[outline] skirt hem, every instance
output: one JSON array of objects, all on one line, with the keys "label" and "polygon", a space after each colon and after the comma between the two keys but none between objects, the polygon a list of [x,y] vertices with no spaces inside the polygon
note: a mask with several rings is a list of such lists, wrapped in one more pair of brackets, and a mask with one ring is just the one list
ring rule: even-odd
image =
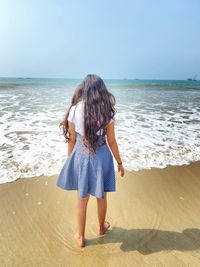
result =
[{"label": "skirt hem", "polygon": [[[103,199],[105,198],[98,195],[94,194],[96,193],[88,192],[86,196],[80,196],[80,198],[84,198],[87,197],[88,194],[93,195],[95,197]],[[68,189],[70,188],[67,189],[58,185],[57,184],[58,187],[64,190],[69,191],[78,191],[80,190],[76,188],[72,188]],[[104,190],[104,192],[116,192],[116,191],[114,188],[113,190],[111,189],[109,190]]]}]

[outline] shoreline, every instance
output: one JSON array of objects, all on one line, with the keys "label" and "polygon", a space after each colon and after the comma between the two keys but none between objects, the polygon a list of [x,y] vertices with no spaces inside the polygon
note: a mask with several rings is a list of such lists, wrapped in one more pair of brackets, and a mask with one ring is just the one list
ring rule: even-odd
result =
[{"label": "shoreline", "polygon": [[198,266],[200,258],[200,231],[199,227],[200,217],[199,211],[200,199],[200,161],[195,161],[189,165],[169,166],[161,169],[155,168],[137,171],[131,171],[125,170],[125,176],[121,177],[116,171],[116,192],[108,192],[107,220],[111,222],[111,228],[105,236],[99,238],[97,234],[98,220],[96,212],[96,198],[91,195],[88,204],[86,227],[86,247],[78,248],[73,238],[76,222],[75,212],[77,191],[67,191],[55,186],[57,175],[47,176],[39,176],[31,178],[20,178],[11,182],[0,184],[0,197],[1,227],[0,236],[1,244],[0,251],[2,266],[38,266],[94,266],[94,260],[98,266],[149,266]]},{"label": "shoreline", "polygon": [[[163,170],[173,167],[180,167],[184,166],[182,167],[190,166],[196,164],[200,164],[200,160],[196,160],[198,161],[193,161],[189,163],[187,163],[180,165],[167,165],[166,167],[160,168],[156,167],[152,167],[149,169],[143,169],[135,171],[136,170],[131,170],[131,171],[125,168],[124,167],[125,171],[125,172],[129,173],[133,173],[131,172],[138,174],[136,173],[142,172],[156,170]],[[24,179],[35,179],[33,178],[37,179],[41,177],[48,177],[46,178],[55,177],[59,175],[57,174],[54,174],[50,175],[41,175],[26,177],[22,177],[15,179],[17,180],[9,181],[4,183],[0,183],[0,186],[5,184],[12,183],[13,183],[19,180]],[[117,177],[117,171],[115,171]]]}]

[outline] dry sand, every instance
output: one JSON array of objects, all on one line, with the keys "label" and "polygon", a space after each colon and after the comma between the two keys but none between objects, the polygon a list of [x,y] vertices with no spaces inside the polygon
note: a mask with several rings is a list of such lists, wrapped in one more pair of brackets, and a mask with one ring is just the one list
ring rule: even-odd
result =
[{"label": "dry sand", "polygon": [[20,179],[14,182],[0,185],[0,241],[0,266],[105,266],[168,266],[172,267],[185,266],[200,266],[200,162],[196,162],[190,165],[168,167],[164,169],[155,169],[136,172],[126,172],[123,178],[117,174],[117,191],[108,193],[108,200],[107,219],[113,225],[104,237],[97,237],[97,231],[98,223],[96,211],[96,198],[91,195],[88,205],[86,232],[86,244],[85,248],[79,248],[76,244],[73,237],[76,227],[75,209],[77,192],[63,190],[55,185],[57,176]]}]

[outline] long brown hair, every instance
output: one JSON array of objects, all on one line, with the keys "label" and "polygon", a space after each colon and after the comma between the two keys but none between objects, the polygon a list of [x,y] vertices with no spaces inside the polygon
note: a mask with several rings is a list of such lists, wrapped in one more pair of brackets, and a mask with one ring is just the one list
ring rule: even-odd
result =
[{"label": "long brown hair", "polygon": [[110,120],[116,114],[116,110],[114,106],[115,106],[116,102],[115,98],[113,94],[109,92],[104,82],[98,75],[92,74],[88,74],[84,79],[81,84],[78,85],[76,89],[72,98],[71,103],[67,111],[63,120],[59,125],[62,129],[66,142],[70,141],[70,135],[68,129],[69,128],[68,123],[68,119],[70,108],[75,105],[80,101],[84,101],[84,130],[83,141],[84,145],[88,148],[91,153],[95,153],[97,146],[98,137],[97,132],[102,129],[103,133],[102,134],[104,137],[106,133],[106,127],[105,127]]}]

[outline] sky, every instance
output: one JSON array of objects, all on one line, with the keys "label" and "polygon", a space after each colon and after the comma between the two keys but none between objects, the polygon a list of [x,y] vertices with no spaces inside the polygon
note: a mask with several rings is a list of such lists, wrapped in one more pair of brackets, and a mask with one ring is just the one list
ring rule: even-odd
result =
[{"label": "sky", "polygon": [[99,0],[53,0],[0,0],[0,77],[28,77],[83,78],[89,73],[98,74],[103,78],[118,79],[124,78],[131,79],[186,79],[196,74],[200,77],[200,0],[194,0]]}]

